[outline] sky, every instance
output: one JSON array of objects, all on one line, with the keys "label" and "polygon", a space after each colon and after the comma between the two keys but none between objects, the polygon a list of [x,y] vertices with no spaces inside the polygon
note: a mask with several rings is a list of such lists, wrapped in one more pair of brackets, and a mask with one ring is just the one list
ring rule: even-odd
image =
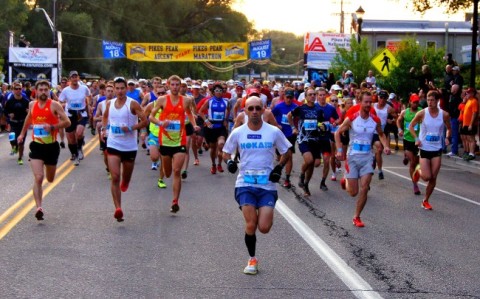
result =
[{"label": "sky", "polygon": [[[340,22],[341,0],[295,0],[291,1],[283,0],[236,0],[233,9],[244,13],[250,21],[254,23],[256,29],[261,30],[265,29],[292,32],[297,35],[303,36],[307,32],[319,32],[331,30],[338,33],[340,29]],[[458,13],[454,15],[449,15],[445,14],[445,8],[434,8],[423,15],[417,12],[414,12],[410,4],[414,0],[343,0],[343,9],[345,17],[344,25],[345,33],[350,33],[351,13],[355,12],[360,5],[366,11],[363,19],[382,20],[417,20],[464,21],[464,12]]]}]

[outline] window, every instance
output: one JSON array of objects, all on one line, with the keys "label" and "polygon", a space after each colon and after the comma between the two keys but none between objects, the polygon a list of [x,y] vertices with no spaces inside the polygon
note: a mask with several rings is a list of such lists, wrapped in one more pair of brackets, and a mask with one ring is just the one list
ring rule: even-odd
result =
[{"label": "window", "polygon": [[386,41],[377,41],[377,49],[384,49],[386,46]]}]

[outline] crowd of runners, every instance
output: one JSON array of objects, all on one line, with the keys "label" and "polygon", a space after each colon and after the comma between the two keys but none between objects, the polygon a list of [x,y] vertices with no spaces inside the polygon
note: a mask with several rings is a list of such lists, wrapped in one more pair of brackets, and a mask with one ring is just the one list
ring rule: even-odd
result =
[{"label": "crowd of runners", "polygon": [[[318,81],[293,83],[283,82],[194,80],[173,75],[165,79],[154,77],[149,80],[130,80],[122,77],[86,83],[81,81],[77,71],[71,71],[68,78],[62,78],[60,85],[52,88],[48,81],[38,81],[28,95],[22,82],[14,82],[4,109],[9,121],[11,155],[17,155],[18,164],[23,166],[24,152],[24,141],[30,128],[32,136],[28,156],[34,176],[33,194],[37,205],[35,217],[43,221],[44,213],[42,205],[42,182],[45,176],[49,183],[53,181],[61,148],[68,148],[74,166],[81,166],[86,128],[98,138],[108,176],[114,207],[114,218],[119,222],[124,221],[121,198],[122,193],[128,190],[138,151],[142,148],[148,153],[152,169],[159,172],[157,188],[167,188],[165,178],[172,177],[172,200],[170,210],[173,214],[179,212],[182,181],[187,179],[191,152],[194,167],[200,164],[199,155],[208,152],[211,162],[210,175],[225,172],[224,167],[231,173],[238,173],[235,190],[235,198],[245,218],[245,241],[250,257],[245,274],[257,274],[257,261],[255,257],[256,231],[267,233],[272,225],[275,202],[277,198],[276,183],[280,183],[286,190],[292,188],[293,155],[298,151],[302,158],[297,184],[304,196],[312,196],[310,183],[317,167],[320,179],[319,192],[328,192],[327,182],[339,180],[341,187],[357,200],[352,222],[357,227],[364,227],[361,214],[366,204],[372,178],[376,170],[379,181],[385,178],[382,168],[384,155],[390,155],[390,135],[394,137],[394,149],[399,151],[398,138],[403,138],[404,156],[403,164],[408,165],[412,182],[412,195],[422,195],[417,182],[422,179],[428,183],[420,207],[432,211],[430,200],[440,168],[442,153],[451,141],[453,154],[458,154],[458,144],[461,140],[465,152],[463,159],[468,160],[474,158],[478,125],[478,103],[476,90],[472,87],[464,90],[454,82],[449,82],[447,109],[441,109],[445,102],[443,91],[434,89],[414,91],[403,104],[394,93],[377,88],[372,72],[359,84],[344,79],[329,85]],[[453,118],[458,122],[452,131]]]}]

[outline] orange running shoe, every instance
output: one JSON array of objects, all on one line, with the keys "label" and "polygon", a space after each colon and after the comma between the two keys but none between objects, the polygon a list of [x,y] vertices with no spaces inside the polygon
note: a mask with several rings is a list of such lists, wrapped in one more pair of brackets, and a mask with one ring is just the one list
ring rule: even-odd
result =
[{"label": "orange running shoe", "polygon": [[120,222],[124,221],[123,216],[123,212],[121,208],[118,208],[115,210],[114,217],[118,222]]},{"label": "orange running shoe", "polygon": [[422,207],[426,210],[432,210],[432,206],[430,205],[428,201],[423,201],[422,203]]},{"label": "orange running shoe", "polygon": [[365,226],[363,222],[361,221],[360,217],[357,217],[353,218],[353,225],[355,225],[357,227],[363,227]]}]

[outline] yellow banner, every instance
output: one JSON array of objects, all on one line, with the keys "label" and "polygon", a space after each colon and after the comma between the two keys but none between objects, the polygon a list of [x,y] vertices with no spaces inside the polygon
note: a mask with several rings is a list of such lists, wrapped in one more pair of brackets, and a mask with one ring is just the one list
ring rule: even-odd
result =
[{"label": "yellow banner", "polygon": [[243,43],[126,43],[127,58],[136,61],[174,62],[190,62],[195,61],[199,62],[206,61],[235,61],[248,59],[248,43]]}]

